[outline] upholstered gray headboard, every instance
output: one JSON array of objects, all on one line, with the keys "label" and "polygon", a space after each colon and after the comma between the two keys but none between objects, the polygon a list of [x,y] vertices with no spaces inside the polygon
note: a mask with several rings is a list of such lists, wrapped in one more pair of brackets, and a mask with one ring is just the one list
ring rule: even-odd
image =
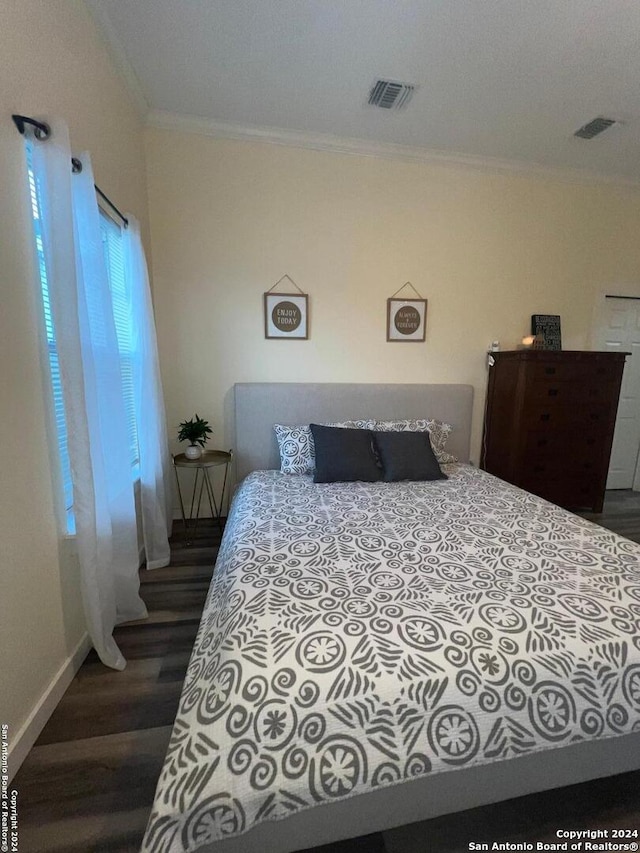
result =
[{"label": "upholstered gray headboard", "polygon": [[238,383],[234,389],[234,404],[236,473],[238,481],[254,470],[276,469],[280,467],[279,455],[273,427],[274,423],[293,424],[323,423],[351,419],[373,418],[380,419],[435,418],[452,424],[454,428],[446,448],[464,462],[468,462],[470,440],[473,386],[458,384],[381,384],[287,383]]}]

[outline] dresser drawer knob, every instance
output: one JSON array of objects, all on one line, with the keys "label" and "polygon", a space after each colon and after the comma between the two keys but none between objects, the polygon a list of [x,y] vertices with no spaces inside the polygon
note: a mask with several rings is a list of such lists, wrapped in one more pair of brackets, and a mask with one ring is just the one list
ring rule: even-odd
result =
[{"label": "dresser drawer knob", "polygon": [[548,375],[554,375],[556,372],[556,368],[554,367],[546,367],[545,369],[545,373]]},{"label": "dresser drawer knob", "polygon": [[544,471],[546,466],[544,465],[534,465],[534,469],[532,469],[536,472],[542,472]]},{"label": "dresser drawer knob", "polygon": [[559,392],[557,388],[552,388],[548,390],[548,396],[557,396]]},{"label": "dresser drawer knob", "polygon": [[550,419],[550,415],[549,413],[545,413],[540,416],[540,420],[543,421],[549,421]]},{"label": "dresser drawer knob", "polygon": [[548,443],[548,439],[544,438],[540,438],[537,443],[538,447],[542,447],[547,445]]}]

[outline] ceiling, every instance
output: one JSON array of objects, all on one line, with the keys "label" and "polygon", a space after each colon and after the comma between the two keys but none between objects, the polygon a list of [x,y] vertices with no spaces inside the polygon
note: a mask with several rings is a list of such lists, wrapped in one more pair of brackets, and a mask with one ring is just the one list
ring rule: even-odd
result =
[{"label": "ceiling", "polygon": [[[250,132],[260,128],[358,140],[369,146],[392,144],[470,158],[488,158],[566,170],[580,170],[640,182],[640,3],[629,0],[87,0],[133,88],[141,92],[153,123],[159,111],[206,120],[212,128],[232,125]],[[391,113],[365,104],[370,87],[378,77],[418,84],[418,88],[406,110]],[[575,139],[572,132],[598,115],[622,122],[590,141]]]}]

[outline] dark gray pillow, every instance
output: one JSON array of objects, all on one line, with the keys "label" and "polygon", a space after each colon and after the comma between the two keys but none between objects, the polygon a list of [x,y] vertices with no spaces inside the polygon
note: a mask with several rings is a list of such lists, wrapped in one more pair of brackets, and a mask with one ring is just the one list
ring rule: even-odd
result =
[{"label": "dark gray pillow", "polygon": [[314,482],[319,483],[358,481],[373,482],[380,479],[382,472],[376,460],[373,443],[373,434],[370,430],[341,428],[310,424],[315,447],[315,465]]},{"label": "dark gray pillow", "polygon": [[428,432],[409,432],[382,431],[373,433],[378,456],[383,469],[383,479],[388,482],[405,480],[420,481],[447,479],[446,475],[442,472],[431,445]]}]

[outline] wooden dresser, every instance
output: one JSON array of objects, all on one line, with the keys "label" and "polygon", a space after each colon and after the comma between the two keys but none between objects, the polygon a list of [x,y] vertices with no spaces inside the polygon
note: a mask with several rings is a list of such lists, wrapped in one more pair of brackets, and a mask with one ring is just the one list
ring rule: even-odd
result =
[{"label": "wooden dresser", "polygon": [[519,350],[491,353],[496,363],[490,368],[481,462],[481,467],[496,476],[567,508],[590,507],[595,513],[602,510],[622,375],[627,353],[571,351]]}]

